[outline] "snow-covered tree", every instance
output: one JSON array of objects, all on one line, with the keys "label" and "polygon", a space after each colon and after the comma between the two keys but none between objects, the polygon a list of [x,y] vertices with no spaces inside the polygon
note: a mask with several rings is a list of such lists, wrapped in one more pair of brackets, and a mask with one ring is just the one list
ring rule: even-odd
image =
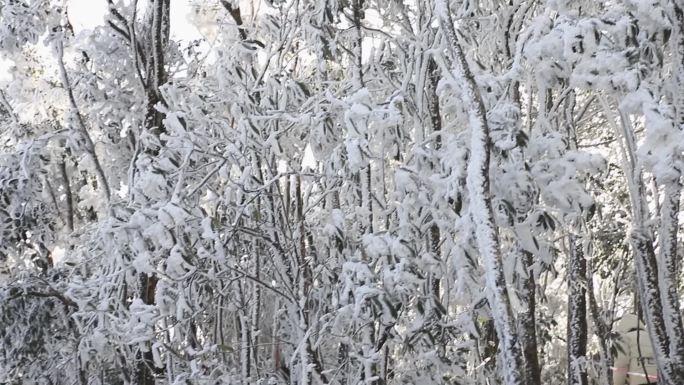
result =
[{"label": "snow-covered tree", "polygon": [[[565,1],[227,0],[108,0],[102,26],[74,31],[70,1],[0,0],[0,57],[11,65],[0,85],[0,383],[15,384],[431,384],[612,384],[613,358],[620,341],[613,324],[624,313],[641,308],[656,355],[659,384],[684,384],[684,334],[680,304],[681,280],[679,222],[684,119],[684,15],[678,0]],[[190,4],[188,19],[204,37],[191,41],[176,39],[171,14]]]}]

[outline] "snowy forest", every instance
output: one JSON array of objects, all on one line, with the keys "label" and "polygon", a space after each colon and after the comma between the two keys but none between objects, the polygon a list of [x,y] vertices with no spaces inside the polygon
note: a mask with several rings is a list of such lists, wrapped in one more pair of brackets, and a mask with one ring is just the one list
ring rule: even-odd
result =
[{"label": "snowy forest", "polygon": [[[600,385],[684,385],[683,270],[684,238],[680,213],[684,164],[684,2],[677,0],[89,0],[102,5],[101,21],[91,28],[73,28],[72,15],[90,11],[73,7],[71,0],[0,0],[0,153],[0,385],[401,385]],[[199,31],[199,39],[175,39],[174,29],[191,27]],[[189,10],[180,25],[170,17],[181,4]],[[636,347],[629,350],[625,341],[636,329]],[[632,318],[635,328],[619,327]]]}]

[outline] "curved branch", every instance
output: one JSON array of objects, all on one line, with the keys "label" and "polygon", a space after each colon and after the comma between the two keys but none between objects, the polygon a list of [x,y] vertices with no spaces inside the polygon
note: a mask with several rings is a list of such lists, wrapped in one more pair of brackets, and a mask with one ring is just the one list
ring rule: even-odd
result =
[{"label": "curved branch", "polygon": [[240,38],[243,41],[247,39],[247,32],[243,25],[243,21],[241,16],[241,12],[239,7],[233,7],[231,3],[226,0],[221,0],[222,6],[226,9],[233,19],[238,27],[238,30]]},{"label": "curved branch", "polygon": [[104,191],[107,202],[109,203],[111,199],[111,192],[104,170],[96,153],[94,144],[91,137],[86,128],[86,126],[75,99],[73,91],[66,69],[63,58],[64,54],[63,42],[60,39],[57,43],[57,56],[59,69],[63,86],[66,90],[70,106],[73,114],[75,114],[79,129],[86,143],[86,150],[91,157],[94,165],[97,178]]}]

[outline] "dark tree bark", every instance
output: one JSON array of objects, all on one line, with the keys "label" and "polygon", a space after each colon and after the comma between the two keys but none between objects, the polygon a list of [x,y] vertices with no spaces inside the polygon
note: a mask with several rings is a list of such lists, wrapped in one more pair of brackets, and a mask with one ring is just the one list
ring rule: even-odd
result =
[{"label": "dark tree bark", "polygon": [[[164,57],[169,38],[170,28],[169,24],[170,8],[170,0],[155,0],[150,4],[149,17],[146,21],[150,30],[149,41],[147,46],[151,48],[151,54],[147,56],[146,69],[146,87],[147,107],[144,130],[158,139],[165,130],[163,124],[164,114],[158,111],[155,107],[159,102],[164,102],[159,87],[167,82],[168,76],[165,69]],[[155,366],[151,349],[140,353],[135,376],[139,385],[154,385],[155,381],[154,375],[163,373],[164,369]],[[155,303],[156,286],[158,277],[144,273],[140,273],[140,290],[139,295],[145,304],[151,305]],[[156,155],[159,150],[151,146],[145,146],[144,151],[151,155]]]},{"label": "dark tree bark", "polygon": [[573,385],[588,385],[588,380],[585,360],[587,349],[587,337],[586,286],[585,282],[586,276],[586,262],[581,242],[575,235],[571,235],[569,241],[570,250],[568,268],[568,319],[567,326],[568,364],[568,384]]},{"label": "dark tree bark", "polygon": [[[669,358],[678,373],[684,373],[684,330],[680,306],[680,296],[678,290],[680,282],[679,277],[680,267],[678,263],[680,258],[677,254],[677,237],[679,226],[678,216],[680,211],[680,202],[682,191],[681,174],[682,170],[674,169],[676,176],[671,180],[664,181],[663,198],[660,214],[660,225],[658,233],[659,255],[659,277],[663,293],[662,301],[665,325],[668,331],[670,354]],[[673,76],[674,90],[673,101],[675,112],[675,126],[680,130],[684,129],[684,94],[680,91],[684,84],[684,3],[678,0],[673,0],[671,4],[671,17],[674,22],[676,40],[673,43],[673,57],[674,61]],[[681,154],[673,154],[673,158],[681,160]]]},{"label": "dark tree bark", "polygon": [[684,384],[684,371],[673,362],[669,360],[670,352],[669,338],[663,315],[661,299],[661,292],[659,287],[657,271],[657,262],[652,240],[644,231],[639,231],[635,229],[631,236],[631,240],[636,266],[639,297],[639,302],[644,315],[655,354],[662,382],[667,385]]},{"label": "dark tree bark", "polygon": [[[600,367],[599,384],[612,385],[613,381],[613,372],[611,368],[613,365],[613,358],[610,349],[609,343],[612,321],[606,321],[601,315],[600,309],[594,294],[594,288],[592,279],[593,275],[593,268],[591,262],[591,258],[587,258],[587,267],[586,278],[587,288],[587,307],[592,321],[594,325],[594,334],[598,337],[600,350]],[[617,277],[614,278],[615,285],[613,295],[616,297],[619,290],[617,283],[622,275],[622,270],[618,268],[616,272]],[[605,382],[600,382],[601,379]],[[612,318],[612,311],[610,315]]]},{"label": "dark tree bark", "polygon": [[658,279],[662,289],[662,302],[664,322],[668,332],[670,360],[672,364],[684,371],[684,330],[682,322],[678,289],[679,285],[678,272],[677,235],[679,226],[678,217],[680,210],[680,201],[682,187],[680,181],[676,180],[667,184],[664,189],[664,199],[661,206],[658,240],[659,249],[658,257],[660,264],[658,271],[659,275]]},{"label": "dark tree bark", "polygon": [[158,137],[165,131],[162,121],[165,116],[154,107],[160,102],[165,103],[159,87],[167,82],[168,78],[164,61],[166,48],[168,44],[170,29],[169,23],[170,11],[170,0],[153,0],[149,22],[150,26],[150,37],[149,46],[151,50],[146,66],[146,82],[147,110],[145,122],[145,129],[149,132]]},{"label": "dark tree bark", "polygon": [[[586,360],[588,335],[587,308],[587,264],[581,238],[571,233],[569,237],[568,276],[568,310],[567,333],[568,371],[568,385],[587,385],[588,381]],[[576,102],[575,92],[571,91],[566,96],[564,102],[565,125],[567,130],[568,150],[576,150],[578,144],[575,123],[574,110]],[[577,220],[572,226],[578,233],[582,232],[581,220]],[[546,108],[548,112],[553,104],[551,94],[549,89]],[[582,208],[577,215],[584,215]]]},{"label": "dark tree bark", "polygon": [[229,1],[225,0],[221,0],[221,3],[231,16],[238,27],[238,31],[240,39],[244,41],[247,37],[247,32],[243,25],[243,22],[240,7],[233,7]]},{"label": "dark tree bark", "polygon": [[519,254],[523,268],[527,274],[522,278],[520,294],[521,299],[524,303],[525,311],[519,315],[520,333],[520,340],[523,352],[524,370],[524,375],[528,385],[541,385],[541,369],[539,365],[538,349],[536,333],[536,283],[532,269],[533,263],[533,254],[519,248]]},{"label": "dark tree bark", "polygon": [[[440,77],[439,69],[433,57],[429,57],[427,67],[427,87],[426,87],[428,107],[428,111],[433,132],[440,132],[442,128],[442,123],[438,96],[436,91]],[[429,239],[428,241],[430,250],[436,258],[441,259],[440,245],[441,241],[441,235],[439,227],[435,222],[435,219],[433,215],[433,223],[429,229]],[[440,279],[436,277],[431,277],[430,288],[435,301],[440,302]],[[437,151],[441,148],[441,136],[437,135],[435,139],[434,149]]]}]

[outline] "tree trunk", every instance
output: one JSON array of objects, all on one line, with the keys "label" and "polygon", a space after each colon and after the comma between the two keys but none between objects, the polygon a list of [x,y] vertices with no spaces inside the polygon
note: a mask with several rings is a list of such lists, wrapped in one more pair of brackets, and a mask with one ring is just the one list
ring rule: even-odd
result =
[{"label": "tree trunk", "polygon": [[568,311],[567,334],[568,358],[568,385],[588,385],[586,358],[587,346],[586,289],[585,281],[586,277],[586,261],[581,243],[575,235],[571,235],[569,240],[568,287]]},{"label": "tree trunk", "polygon": [[494,219],[490,193],[489,172],[491,143],[484,104],[457,37],[448,7],[444,0],[439,0],[437,9],[441,29],[445,34],[450,52],[458,74],[464,82],[462,95],[470,117],[471,142],[470,147],[470,159],[467,169],[467,184],[470,195],[470,212],[475,223],[475,230],[478,247],[484,261],[486,289],[501,347],[503,377],[505,385],[516,385],[525,383],[521,368],[521,359],[522,355],[515,325],[515,320],[507,289],[500,250],[498,232]]},{"label": "tree trunk", "polygon": [[151,16],[149,21],[151,29],[151,33],[149,45],[151,49],[151,55],[148,56],[148,63],[146,63],[147,87],[146,91],[147,101],[147,108],[145,124],[145,129],[157,137],[165,131],[163,124],[164,115],[155,109],[156,103],[164,102],[159,87],[167,81],[168,75],[165,69],[164,58],[166,49],[169,39],[170,27],[169,29],[170,6],[170,0],[155,0],[152,4]]},{"label": "tree trunk", "polygon": [[528,385],[541,385],[541,371],[539,363],[536,333],[536,283],[532,269],[533,263],[533,254],[519,248],[518,254],[521,258],[521,263],[526,274],[523,278],[520,293],[520,297],[524,304],[525,309],[524,312],[519,314],[520,332],[520,340],[523,352],[524,371],[524,375]]},{"label": "tree trunk", "polygon": [[[158,138],[163,131],[163,121],[164,115],[155,109],[155,105],[163,100],[159,87],[166,82],[167,76],[164,65],[164,55],[169,37],[170,0],[154,0],[150,5],[150,19],[145,21],[150,25],[151,34],[149,44],[152,54],[148,56],[146,67],[146,85],[147,107],[144,130]],[[155,381],[153,373],[155,367],[152,352],[148,351],[141,354],[135,375],[140,385],[154,385]],[[155,304],[155,297],[156,285],[158,278],[154,276],[149,276],[145,273],[140,273],[140,296],[145,304],[151,305]],[[151,147],[144,147],[144,151],[154,156],[158,151]]]},{"label": "tree trunk", "polygon": [[[440,132],[442,127],[441,115],[439,105],[439,99],[436,90],[440,79],[438,66],[432,57],[428,57],[427,74],[428,80],[426,89],[430,121],[432,125],[433,133]],[[428,243],[429,249],[436,259],[441,260],[441,253],[440,249],[441,239],[441,233],[433,213],[432,220],[433,222],[429,229],[429,238]],[[435,301],[440,302],[440,298],[441,284],[440,279],[431,274],[430,278],[430,290]],[[441,136],[435,136],[434,150],[437,151],[441,149]],[[434,164],[431,167],[434,173]]]},{"label": "tree trunk", "polygon": [[[653,235],[647,224],[650,218],[641,169],[637,158],[636,141],[629,117],[621,111],[619,116],[621,127],[615,126],[616,135],[622,139],[623,152],[625,157],[623,167],[628,180],[630,195],[633,223],[630,238],[630,243],[634,257],[637,280],[639,303],[645,318],[654,352],[659,373],[659,381],[667,385],[684,384],[684,366],[670,358],[670,337],[681,338],[681,336],[671,336],[668,332],[663,310],[663,295],[659,283],[658,263],[654,248]],[[615,123],[614,116],[605,99],[599,98],[611,124]]]},{"label": "tree trunk", "polygon": [[659,259],[658,278],[660,285],[664,321],[669,339],[669,358],[673,365],[678,367],[680,371],[684,370],[684,332],[680,310],[680,304],[678,291],[679,283],[678,275],[677,234],[679,226],[678,217],[680,209],[681,183],[677,180],[666,185],[664,189],[664,200],[661,206],[660,225],[658,236],[659,251],[658,255]]},{"label": "tree trunk", "polygon": [[[595,335],[598,337],[600,350],[600,371],[598,384],[609,385],[613,385],[613,378],[612,374],[613,358],[610,350],[609,343],[611,325],[602,318],[599,306],[594,295],[593,276],[593,268],[591,262],[591,255],[586,259],[587,265],[586,277],[587,287],[587,307],[593,323]],[[612,318],[612,308],[607,311]],[[616,284],[614,294],[616,295],[618,288]],[[619,268],[615,274],[621,275]]]},{"label": "tree trunk", "polygon": [[631,242],[635,258],[640,306],[644,315],[655,354],[661,380],[665,385],[675,385],[684,383],[684,374],[681,367],[670,360],[670,343],[664,319],[657,273],[657,262],[651,238],[643,231],[639,232],[635,229],[631,235]]},{"label": "tree trunk", "polygon": [[[682,191],[681,176],[681,171],[677,169],[677,176],[675,180],[665,184],[664,193],[664,199],[661,209],[659,236],[659,261],[660,265],[659,276],[664,297],[662,299],[665,322],[670,338],[670,359],[680,372],[684,372],[684,332],[681,315],[678,288],[680,283],[679,278],[680,266],[678,266],[677,245],[677,234],[679,227],[678,216],[680,209],[680,200]],[[672,1],[672,9],[676,39],[673,49],[674,66],[673,71],[673,101],[675,113],[675,126],[684,130],[684,94],[680,91],[684,84],[684,13],[682,1]],[[681,160],[681,154],[673,154],[674,158]]]}]

